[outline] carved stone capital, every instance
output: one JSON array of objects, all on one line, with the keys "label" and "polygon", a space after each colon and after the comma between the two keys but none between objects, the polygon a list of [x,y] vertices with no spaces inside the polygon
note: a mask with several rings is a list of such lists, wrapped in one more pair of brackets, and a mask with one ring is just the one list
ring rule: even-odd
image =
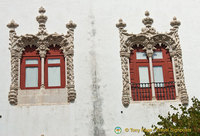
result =
[{"label": "carved stone capital", "polygon": [[169,49],[170,57],[174,57],[176,55],[176,51],[171,49]]},{"label": "carved stone capital", "polygon": [[40,50],[39,53],[41,58],[45,58],[46,54],[46,50]]},{"label": "carved stone capital", "polygon": [[125,57],[130,58],[130,52],[120,51],[120,55],[121,57]]},{"label": "carved stone capital", "polygon": [[148,57],[152,57],[153,55],[153,50],[151,48],[150,50],[146,50],[146,53]]},{"label": "carved stone capital", "polygon": [[68,51],[67,52],[67,56],[71,55],[72,57],[74,54],[74,50],[70,50]]},{"label": "carved stone capital", "polygon": [[38,44],[39,47],[35,50],[39,51],[40,56],[41,58],[45,58],[46,54],[49,49],[48,46],[48,42],[47,41],[39,40],[37,44]]}]

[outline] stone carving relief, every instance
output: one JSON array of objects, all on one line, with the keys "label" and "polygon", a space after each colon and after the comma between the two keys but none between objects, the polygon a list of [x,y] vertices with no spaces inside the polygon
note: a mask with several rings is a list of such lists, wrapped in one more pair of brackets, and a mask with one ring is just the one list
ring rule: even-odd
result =
[{"label": "stone carving relief", "polygon": [[119,30],[120,38],[120,55],[121,59],[122,75],[123,83],[122,100],[122,104],[126,107],[129,105],[131,96],[130,95],[131,89],[129,73],[129,59],[131,50],[132,50],[136,47],[142,46],[143,48],[146,52],[149,57],[153,55],[153,51],[156,49],[156,45],[165,45],[170,54],[170,56],[174,58],[175,66],[176,80],[178,88],[178,95],[182,103],[182,104],[187,105],[188,103],[188,97],[185,84],[184,77],[183,68],[182,57],[182,53],[180,45],[178,33],[178,29],[181,23],[174,17],[170,24],[173,28],[167,33],[159,33],[152,27],[153,21],[153,19],[149,17],[149,12],[147,11],[146,10],[145,15],[146,16],[142,21],[145,26],[146,27],[142,28],[141,33],[137,34],[130,34],[124,29],[126,25],[121,18],[116,25],[116,26]]},{"label": "stone carving relief", "polygon": [[33,45],[36,46],[41,58],[45,58],[46,54],[49,49],[48,47],[51,45],[56,46],[54,45],[59,45],[64,55],[66,62],[67,72],[66,79],[67,81],[66,88],[68,92],[68,100],[69,102],[73,102],[75,100],[76,96],[75,88],[74,83],[74,68],[73,64],[74,40],[74,29],[76,28],[76,24],[71,21],[65,26],[69,29],[66,35],[54,33],[55,34],[48,34],[46,29],[45,24],[48,18],[44,14],[46,11],[42,6],[39,10],[40,15],[36,17],[37,22],[38,20],[39,26],[39,30],[37,34],[36,35],[28,34],[20,36],[17,36],[16,33],[15,29],[19,26],[13,19],[7,26],[10,30],[9,32],[10,48],[9,47],[11,54],[11,80],[10,91],[8,96],[10,104],[13,105],[17,105],[18,100],[17,99],[18,91],[20,87],[19,86],[19,78],[18,74],[20,69],[19,68],[19,63],[20,59],[25,47],[28,46],[32,47]]}]

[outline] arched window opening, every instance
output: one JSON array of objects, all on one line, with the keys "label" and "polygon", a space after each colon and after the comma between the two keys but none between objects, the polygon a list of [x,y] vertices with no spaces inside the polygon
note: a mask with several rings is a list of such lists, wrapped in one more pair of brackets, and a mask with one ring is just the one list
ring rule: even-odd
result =
[{"label": "arched window opening", "polygon": [[176,98],[175,87],[175,85],[173,71],[172,61],[168,50],[164,49],[167,48],[163,45],[161,46],[156,46],[156,49],[153,54],[152,58],[154,78],[154,83],[156,99],[159,100],[172,100]]},{"label": "arched window opening", "polygon": [[132,99],[135,101],[147,100],[151,100],[152,98],[152,94],[151,83],[150,76],[149,61],[145,51],[140,47],[138,48],[134,48],[134,49],[131,53],[129,61],[130,67],[130,71],[131,87]]},{"label": "arched window opening", "polygon": [[150,16],[150,14],[147,10],[145,13],[145,17],[142,21],[145,26],[141,30],[139,34],[128,33],[125,29],[126,25],[121,18],[116,25],[119,30],[120,38],[120,53],[122,73],[122,81],[123,85],[122,94],[122,103],[125,107],[129,106],[131,99],[134,101],[153,100],[172,100],[176,99],[181,100],[183,105],[188,105],[188,97],[185,84],[184,78],[182,58],[182,53],[180,44],[180,40],[178,34],[178,30],[181,23],[179,22],[175,16],[170,23],[171,27],[170,32],[162,33],[157,32],[155,28],[152,25],[154,21]]},{"label": "arched window opening", "polygon": [[50,46],[49,49],[50,49],[47,53],[45,60],[45,87],[48,88],[64,88],[65,86],[65,65],[64,56],[62,52],[59,48],[59,46],[54,46],[56,47]]},{"label": "arched window opening", "polygon": [[[131,51],[129,62],[130,72],[131,90],[133,102],[134,101],[152,100],[152,89],[153,89],[155,90],[155,95],[157,100],[172,100],[176,98],[175,89],[175,85],[174,80],[172,63],[169,52],[164,48],[167,48],[164,45],[160,46],[156,46],[152,56],[152,68],[150,68],[149,59],[147,55],[146,56],[146,52],[142,47],[138,47],[134,46],[135,47],[132,52]],[[152,69],[153,71],[153,78],[151,78],[150,70]],[[153,84],[153,88],[152,87],[152,83]]]},{"label": "arched window opening", "polygon": [[19,25],[13,20],[7,25],[10,30],[10,41],[11,63],[11,82],[9,94],[9,101],[11,105],[26,105],[61,104],[75,101],[76,95],[74,77],[74,67],[73,63],[74,49],[74,31],[77,25],[73,21],[69,21],[66,25],[67,30],[68,28],[67,34],[60,34],[56,33],[50,34],[48,33],[45,25],[48,18],[45,14],[46,10],[41,6],[39,9],[39,15],[35,18],[39,24],[39,30],[37,34],[27,34],[18,36],[15,30]]},{"label": "arched window opening", "polygon": [[25,50],[22,55],[21,63],[20,80],[20,85],[21,89],[39,89],[41,84],[41,62],[40,57],[37,51],[35,46],[29,47],[31,46],[27,46],[26,45]]}]

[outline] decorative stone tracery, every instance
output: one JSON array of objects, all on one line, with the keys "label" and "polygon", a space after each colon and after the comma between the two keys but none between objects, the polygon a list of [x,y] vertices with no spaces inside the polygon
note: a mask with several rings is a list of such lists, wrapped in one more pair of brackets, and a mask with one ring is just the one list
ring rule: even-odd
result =
[{"label": "decorative stone tracery", "polygon": [[[6,26],[11,30],[9,31],[10,49],[9,47],[11,54],[11,82],[9,96],[8,94],[10,104],[13,105],[17,105],[18,100],[17,99],[18,91],[20,88],[19,84],[20,80],[18,75],[20,70],[19,65],[20,59],[25,47],[28,46],[32,47],[33,45],[37,47],[37,51],[39,52],[41,59],[43,62],[46,55],[46,54],[49,49],[48,47],[51,45],[55,46],[58,45],[60,46],[60,51],[61,49],[63,53],[66,61],[66,66],[67,70],[66,75],[67,85],[66,83],[66,88],[68,92],[68,100],[69,102],[73,102],[75,100],[76,96],[75,88],[74,83],[74,68],[73,63],[74,45],[73,40],[74,42],[74,29],[76,28],[76,24],[75,24],[71,21],[65,26],[69,29],[66,35],[54,33],[55,34],[48,34],[46,29],[45,24],[48,18],[47,17],[47,16],[43,14],[46,12],[44,8],[42,6],[39,10],[40,15],[36,17],[37,22],[38,20],[39,26],[39,30],[37,34],[36,35],[28,34],[20,36],[17,36],[15,30],[19,25],[13,20]],[[43,81],[41,88],[44,87]]]},{"label": "decorative stone tracery", "polygon": [[144,51],[145,50],[150,61],[151,61],[153,53],[153,52],[156,48],[156,45],[160,44],[160,46],[164,44],[169,52],[172,59],[172,63],[174,64],[174,77],[176,88],[176,97],[180,99],[183,105],[188,105],[188,97],[185,84],[184,77],[183,68],[182,57],[182,53],[180,45],[178,33],[178,29],[181,23],[174,17],[170,24],[172,27],[168,33],[159,33],[152,27],[153,21],[153,19],[149,17],[149,13],[147,10],[145,13],[145,17],[142,21],[145,26],[146,27],[142,28],[142,32],[138,34],[130,34],[124,29],[126,25],[121,18],[116,25],[116,26],[119,30],[120,36],[120,55],[121,59],[122,75],[123,82],[122,101],[123,105],[126,107],[129,105],[131,96],[130,95],[131,90],[129,66],[129,59],[131,51],[132,50],[136,47],[142,46]]}]

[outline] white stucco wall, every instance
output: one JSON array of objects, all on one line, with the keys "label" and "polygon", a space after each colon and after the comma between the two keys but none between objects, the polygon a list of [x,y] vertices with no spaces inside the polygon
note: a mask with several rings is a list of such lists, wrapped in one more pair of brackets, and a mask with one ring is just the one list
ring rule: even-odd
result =
[{"label": "white stucco wall", "polygon": [[[196,0],[175,0],[173,1],[165,0],[83,0],[27,0],[0,0],[0,15],[1,19],[0,24],[0,51],[1,49],[0,60],[1,64],[0,71],[0,79],[1,83],[0,96],[0,115],[3,115],[0,119],[0,136],[39,136],[43,134],[47,136],[115,136],[114,128],[119,125],[123,130],[122,135],[129,136],[137,133],[124,132],[124,128],[133,128],[141,129],[142,126],[149,128],[158,121],[158,114],[166,115],[170,104],[176,105],[180,102],[140,102],[130,104],[129,108],[124,108],[121,102],[122,88],[122,78],[120,57],[119,53],[120,47],[118,28],[114,27],[120,17],[128,24],[126,28],[128,32],[139,33],[143,25],[141,21],[144,17],[144,12],[149,9],[150,15],[154,20],[153,26],[157,31],[162,32],[169,31],[170,27],[169,23],[175,15],[182,23],[179,30],[180,37],[183,54],[184,71],[185,75],[187,91],[190,98],[194,96],[200,99],[198,87],[200,74],[199,47],[200,40],[199,36],[200,32],[200,20],[199,16],[200,8],[200,1]],[[49,33],[66,33],[65,25],[69,20],[73,20],[77,25],[75,32],[75,53],[74,60],[75,86],[77,93],[76,103],[65,105],[37,106],[10,106],[8,102],[8,95],[10,83],[10,59],[8,29],[6,26],[13,18],[19,25],[16,31],[19,36],[28,33],[37,34],[38,24],[35,19],[38,14],[38,7],[44,6],[48,19],[46,26]]]}]

